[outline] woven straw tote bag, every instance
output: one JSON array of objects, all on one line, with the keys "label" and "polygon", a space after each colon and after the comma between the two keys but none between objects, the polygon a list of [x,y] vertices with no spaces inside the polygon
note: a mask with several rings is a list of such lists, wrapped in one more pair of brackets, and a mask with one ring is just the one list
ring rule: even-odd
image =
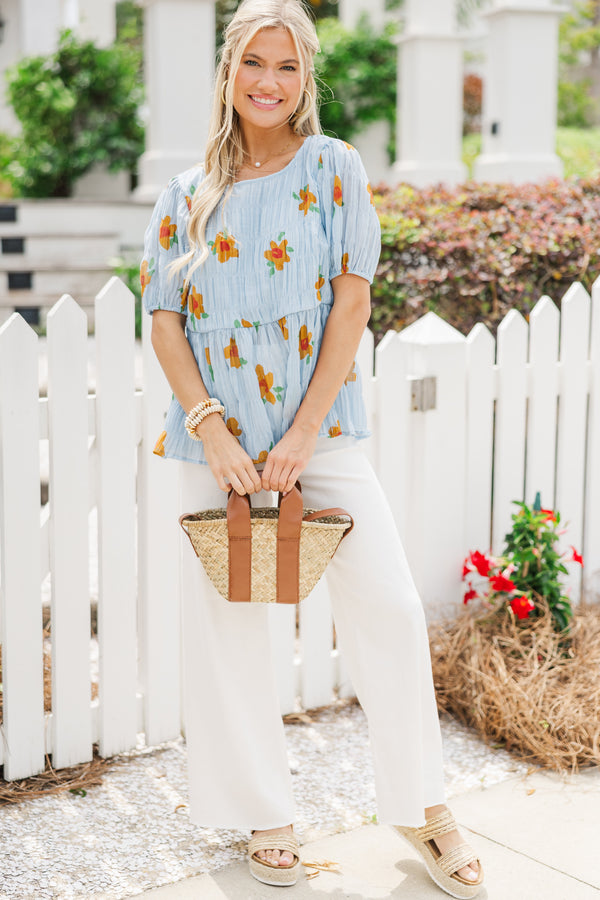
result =
[{"label": "woven straw tote bag", "polygon": [[226,509],[213,509],[182,515],[179,520],[208,576],[218,591],[225,599],[236,602],[297,603],[309,594],[319,580],[342,539],[351,531],[354,523],[349,513],[339,508],[318,511],[303,508],[300,483],[284,497],[280,494],[278,508],[252,508],[248,496],[230,492]]}]

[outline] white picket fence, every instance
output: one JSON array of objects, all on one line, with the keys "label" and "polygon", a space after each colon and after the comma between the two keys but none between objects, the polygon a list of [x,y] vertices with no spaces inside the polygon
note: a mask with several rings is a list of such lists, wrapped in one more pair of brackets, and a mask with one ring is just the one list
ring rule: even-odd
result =
[{"label": "white picket fence", "polygon": [[[133,297],[118,279],[111,279],[95,301],[96,394],[87,396],[87,325],[85,313],[65,295],[47,316],[48,397],[38,398],[38,337],[16,314],[0,330],[0,627],[3,704],[0,757],[7,780],[40,772],[47,752],[56,768],[91,759],[93,741],[105,756],[133,748],[141,731],[148,746],[177,737],[181,731],[178,487],[178,465],[155,457],[152,452],[171,395],[149,342],[149,318],[144,319],[144,390],[134,391]],[[562,315],[547,297],[539,301],[528,323],[513,310],[500,325],[497,343],[481,324],[466,338],[431,313],[400,333],[389,333],[373,353],[373,336],[366,332],[358,355],[373,434],[366,448],[389,496],[429,616],[455,612],[461,600],[460,565],[468,549],[498,549],[510,524],[511,501],[541,494],[544,506],[558,508],[570,525],[563,542],[584,550],[587,591],[598,592],[600,563],[600,281],[590,296],[577,284],[562,298]],[[325,580],[300,607],[300,629],[297,637],[294,608],[271,608],[282,712],[294,710],[298,697],[306,709],[329,702],[335,687],[343,695],[352,692],[334,636]],[[89,521],[91,510],[97,510],[99,697],[91,701],[90,654]],[[43,713],[41,581],[51,573],[52,712]],[[49,503],[39,511],[40,440],[50,441]],[[435,379],[435,405],[427,410],[414,410],[424,377]],[[581,594],[580,569],[570,567],[569,582],[575,599]]]}]

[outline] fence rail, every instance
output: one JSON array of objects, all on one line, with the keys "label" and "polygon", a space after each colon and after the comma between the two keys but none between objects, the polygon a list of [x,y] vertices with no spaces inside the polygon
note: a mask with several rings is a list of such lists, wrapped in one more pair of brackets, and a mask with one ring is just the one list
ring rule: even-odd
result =
[{"label": "fence rail", "polygon": [[[152,449],[170,399],[170,391],[151,348],[147,316],[143,336],[144,390],[134,391],[134,297],[115,277],[96,298],[96,394],[88,396],[86,364],[87,320],[71,296],[63,296],[48,315],[48,397],[38,398],[38,337],[16,314],[0,328],[0,639],[2,647],[2,715],[0,753],[5,779],[18,779],[41,771],[48,752],[56,768],[91,759],[93,741],[104,756],[133,748],[140,731],[150,746],[181,734],[179,555],[177,466],[154,457]],[[400,333],[388,333],[374,352],[372,334],[366,332],[358,354],[372,436],[365,448],[385,486],[428,614],[435,617],[456,610],[461,596],[461,562],[468,549],[499,549],[510,522],[513,500],[532,500],[540,490],[544,506],[558,508],[570,527],[562,540],[584,550],[585,583],[578,568],[570,567],[568,579],[573,598],[598,595],[600,581],[600,280],[589,297],[581,285],[573,285],[562,300],[561,313],[547,296],[539,300],[528,321],[513,310],[499,326],[497,340],[480,324],[465,338],[431,312]],[[282,712],[293,711],[298,697],[306,708],[328,703],[335,687],[343,696],[353,693],[335,642],[325,579],[300,606],[298,634],[293,608],[270,609]],[[98,520],[97,697],[92,700],[90,678],[89,525],[93,509]],[[51,712],[44,712],[41,581],[50,575]],[[49,503],[41,508],[39,490],[40,440],[48,440],[50,449]],[[414,410],[423,378],[435,379],[435,402]]]}]

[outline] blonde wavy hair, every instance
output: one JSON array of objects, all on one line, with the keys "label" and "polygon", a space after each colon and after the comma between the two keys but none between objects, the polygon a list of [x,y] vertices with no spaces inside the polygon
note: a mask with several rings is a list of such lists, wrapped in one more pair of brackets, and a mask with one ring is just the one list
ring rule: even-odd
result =
[{"label": "blonde wavy hair", "polygon": [[246,47],[259,31],[269,28],[284,28],[290,35],[298,55],[303,89],[290,122],[294,134],[304,136],[322,133],[317,110],[317,88],[314,76],[313,58],[320,48],[314,24],[300,0],[243,0],[224,32],[224,43],[215,76],[215,89],[204,163],[205,176],[193,198],[187,232],[191,250],[170,264],[172,275],[192,262],[186,276],[186,283],[194,270],[204,263],[210,252],[206,239],[206,227],[209,218],[223,196],[226,201],[231,192],[237,171],[243,162],[244,152],[239,116],[233,106],[233,86]]}]

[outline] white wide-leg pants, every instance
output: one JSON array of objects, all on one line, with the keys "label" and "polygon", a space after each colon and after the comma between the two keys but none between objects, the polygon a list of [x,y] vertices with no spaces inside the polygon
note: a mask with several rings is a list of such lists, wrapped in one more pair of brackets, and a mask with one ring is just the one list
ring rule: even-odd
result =
[{"label": "white wide-leg pants", "polygon": [[[367,719],[374,764],[379,822],[415,826],[424,824],[424,808],[444,802],[441,737],[433,686],[425,618],[387,500],[365,455],[356,445],[315,454],[301,477],[304,505],[312,508],[344,507],[354,516],[355,529],[340,545],[326,572],[338,642],[349,674]],[[183,590],[184,697],[192,822],[204,826],[262,830],[287,825],[295,821],[292,788],[270,647],[266,604],[233,604],[221,598],[206,576],[187,539],[182,534]],[[218,489],[208,466],[181,462],[181,512],[226,505],[224,493]],[[270,495],[252,495],[253,506],[270,505]]]}]

